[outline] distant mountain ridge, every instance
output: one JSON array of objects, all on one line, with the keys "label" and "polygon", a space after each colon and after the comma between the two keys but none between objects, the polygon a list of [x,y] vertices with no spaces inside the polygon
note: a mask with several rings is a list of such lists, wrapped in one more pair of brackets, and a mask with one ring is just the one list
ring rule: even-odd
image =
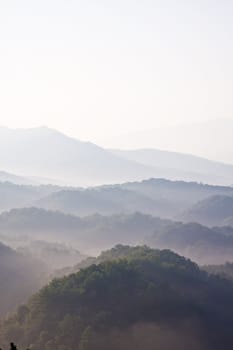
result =
[{"label": "distant mountain ridge", "polygon": [[233,187],[205,185],[200,183],[179,181],[173,181],[162,179],[152,179],[147,180],[128,182],[121,184],[100,186],[87,188],[67,187],[48,185],[32,186],[18,185],[10,183],[0,183],[0,212],[15,208],[34,207],[60,211],[81,216],[92,215],[96,213],[107,215],[122,213],[131,213],[138,211],[156,216],[171,218],[177,218],[188,208],[200,201],[216,195],[227,196],[233,196]]},{"label": "distant mountain ridge", "polygon": [[176,252],[192,259],[200,264],[220,264],[233,260],[233,228],[220,227],[209,228],[197,223],[191,223],[171,222],[171,224],[165,225],[159,230],[155,230],[153,234],[145,240],[145,244],[161,249],[170,249]]},{"label": "distant mountain ridge", "polygon": [[129,160],[134,161],[143,165],[160,168],[164,174],[163,178],[171,178],[172,174],[179,178],[185,181],[189,181],[191,179],[205,183],[220,184],[222,183],[233,184],[233,165],[213,161],[190,154],[154,149],[137,149],[135,150],[110,150],[114,154]]},{"label": "distant mountain ridge", "polygon": [[78,215],[91,215],[97,213],[105,215],[116,213],[131,213],[137,211],[158,216],[170,218],[174,217],[187,208],[195,203],[212,195],[233,195],[233,188],[224,186],[214,186],[182,181],[172,181],[161,179],[150,179],[137,182],[131,182],[120,184],[105,186],[94,187],[86,189],[71,189],[59,191],[49,194],[34,203],[34,206],[52,210],[57,210]]},{"label": "distant mountain ridge", "polygon": [[[155,174],[154,169],[129,161],[114,155],[100,147],[90,142],[83,142],[69,137],[55,130],[44,127],[31,129],[14,129],[0,128],[0,163],[3,169],[9,171],[24,174],[35,175],[38,177],[56,178],[69,184],[81,185],[86,185],[127,181],[131,178],[138,179],[148,178],[148,174]],[[7,148],[7,158],[5,153]]]},{"label": "distant mountain ridge", "polygon": [[110,216],[96,215],[81,217],[66,214],[56,211],[48,211],[43,209],[33,208],[25,208],[23,209],[14,209],[8,212],[0,214],[0,239],[8,244],[14,244],[18,246],[25,245],[26,240],[45,239],[50,241],[70,244],[83,252],[87,252],[92,254],[106,248],[108,248],[120,242],[127,244],[143,241],[144,236],[151,235],[155,227],[159,228],[170,221],[139,213],[127,214],[118,214]]},{"label": "distant mountain ridge", "polygon": [[144,130],[126,135],[121,135],[120,139],[108,143],[115,146],[112,148],[118,148],[120,143],[122,149],[138,149],[143,148],[168,150],[172,150],[176,152],[183,153],[194,154],[198,156],[221,162],[233,164],[233,141],[232,137],[233,131],[233,118],[229,119],[220,119],[187,123],[182,123],[172,126],[166,126],[148,130]]},{"label": "distant mountain ridge", "polygon": [[221,195],[214,195],[200,201],[189,208],[183,214],[179,216],[180,219],[187,222],[193,221],[201,223],[205,225],[213,226],[214,225],[222,225],[226,224],[232,220],[233,216],[233,196]]},{"label": "distant mountain ridge", "polygon": [[38,200],[38,199],[54,192],[62,189],[63,188],[51,185],[42,185],[38,186],[38,185],[34,186],[30,185],[21,185],[9,182],[0,182],[0,212],[12,209],[13,208],[20,208],[24,207],[31,206],[34,201]]},{"label": "distant mountain ridge", "polygon": [[84,142],[67,136],[55,130],[45,127],[26,129],[12,129],[0,127],[0,159],[1,169],[11,173],[22,174],[27,178],[37,181],[41,178],[43,183],[48,179],[54,179],[54,183],[58,183],[79,186],[85,186],[117,183],[121,183],[129,181],[138,181],[154,177],[176,180],[196,181],[215,184],[223,184],[232,185],[233,165],[212,162],[191,155],[179,154],[172,152],[164,152],[157,150],[140,150],[131,152],[121,151],[113,151],[102,148],[90,142]]},{"label": "distant mountain ridge", "polygon": [[[119,244],[146,244],[156,248],[167,249],[171,249],[202,264],[209,264],[224,263],[227,261],[232,261],[233,253],[233,227],[215,227],[211,228],[195,223],[185,223],[164,219],[140,213],[126,214],[119,214],[110,216],[96,215],[84,217],[79,217],[65,214],[60,212],[48,211],[36,208],[28,208],[24,209],[15,209],[0,215],[0,240],[9,245],[14,245],[20,247],[28,246],[28,242],[42,240],[69,245],[87,255],[95,255],[104,249],[108,249],[114,245]],[[50,249],[49,243],[47,248]]]},{"label": "distant mountain ridge", "polygon": [[31,179],[17,175],[9,173],[4,171],[0,171],[0,182],[10,182],[19,185],[34,185],[38,184],[35,179],[35,181],[34,181]]}]

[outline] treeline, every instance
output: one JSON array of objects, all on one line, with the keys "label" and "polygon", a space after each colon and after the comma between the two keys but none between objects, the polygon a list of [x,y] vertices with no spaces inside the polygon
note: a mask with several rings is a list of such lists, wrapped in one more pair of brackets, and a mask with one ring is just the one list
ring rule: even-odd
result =
[{"label": "treeline", "polygon": [[20,307],[15,315],[5,320],[0,327],[0,344],[5,347],[12,340],[22,348],[53,350],[120,350],[152,350],[156,348],[166,350],[181,350],[189,348],[191,350],[207,350],[232,349],[233,339],[232,329],[233,319],[233,282],[213,276],[200,270],[196,264],[168,250],[159,251],[144,247],[129,247],[120,246],[102,255],[106,261],[92,265],[66,277],[54,280],[33,297],[29,303]]},{"label": "treeline", "polygon": [[233,280],[233,263],[227,262],[227,263],[220,265],[211,265],[203,266],[203,269],[212,274],[213,274],[226,278]]}]

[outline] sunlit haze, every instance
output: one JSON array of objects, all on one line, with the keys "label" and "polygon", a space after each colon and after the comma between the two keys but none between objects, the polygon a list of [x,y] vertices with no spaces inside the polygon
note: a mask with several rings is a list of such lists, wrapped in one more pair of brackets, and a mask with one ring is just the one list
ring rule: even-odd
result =
[{"label": "sunlit haze", "polygon": [[0,0],[0,350],[233,350],[233,0]]},{"label": "sunlit haze", "polygon": [[[233,118],[233,47],[232,43],[233,31],[233,1],[199,0],[195,1],[185,0],[146,0],[142,1],[130,0],[119,1],[105,0],[96,1],[52,0],[31,1],[3,0],[0,3],[0,31],[1,35],[0,56],[0,93],[1,97],[0,110],[0,125],[16,128],[25,128],[46,125],[83,140],[90,140],[106,147],[124,146],[118,136],[168,125],[229,118]],[[111,137],[118,141],[111,142]]]}]

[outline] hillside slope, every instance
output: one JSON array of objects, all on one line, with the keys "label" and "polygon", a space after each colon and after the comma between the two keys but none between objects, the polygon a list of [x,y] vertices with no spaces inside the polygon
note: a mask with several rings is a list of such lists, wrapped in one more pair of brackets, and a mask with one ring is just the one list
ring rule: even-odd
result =
[{"label": "hillside slope", "polygon": [[8,244],[13,244],[19,247],[25,246],[25,240],[43,240],[55,242],[62,242],[66,244],[70,244],[82,252],[86,252],[89,254],[95,254],[104,249],[109,248],[117,243],[130,244],[140,243],[145,237],[152,234],[155,228],[159,229],[170,221],[138,213],[107,216],[96,215],[79,218],[81,217],[69,215],[59,212],[47,211],[43,209],[33,208],[28,208],[24,209],[15,209],[0,215],[0,237]]},{"label": "hillside slope", "polygon": [[33,259],[20,254],[8,247],[0,243],[0,296],[1,294],[0,303],[0,316],[2,316],[6,313],[14,310],[16,306],[25,301],[43,285],[41,284],[45,281],[47,272],[44,266],[40,262]]},{"label": "hillside slope", "polygon": [[151,350],[157,348],[165,350],[184,350],[188,348],[192,350],[218,350],[223,347],[227,350],[231,350],[233,339],[232,331],[233,313],[233,284],[229,281],[209,276],[203,272],[193,263],[169,251],[157,251],[144,247],[132,249],[135,253],[128,249],[128,258],[91,266],[67,277],[53,281],[32,298],[30,302],[18,310],[17,314],[4,322],[0,328],[0,345],[6,345],[9,341],[13,341],[25,348],[30,346],[37,350],[44,348],[49,349],[111,350]]},{"label": "hillside slope", "polygon": [[154,149],[138,149],[134,150],[111,150],[112,153],[121,157],[147,166],[160,168],[162,172],[157,175],[169,179],[180,179],[188,181],[194,181],[212,184],[225,184],[232,185],[233,171],[233,165],[224,163],[211,161],[207,159],[188,154]]},{"label": "hillside slope", "polygon": [[[206,159],[188,155],[170,152],[165,152],[154,150],[138,150],[130,152],[124,151],[110,151],[90,142],[84,142],[67,136],[53,129],[45,127],[26,129],[11,129],[0,127],[0,159],[1,169],[11,173],[22,174],[28,178],[40,182],[45,183],[46,179],[54,179],[54,184],[62,184],[80,186],[89,186],[105,184],[120,183],[128,181],[137,181],[154,177],[175,180],[195,181],[216,184],[232,185],[233,165],[229,165],[218,162],[212,162]],[[7,157],[4,153],[7,148]]]},{"label": "hillside slope", "polygon": [[149,237],[146,238],[144,242],[152,247],[163,249],[171,249],[201,264],[221,264],[232,260],[233,256],[233,229],[226,227],[219,227],[209,228],[197,223],[190,223],[172,222],[169,224],[164,226],[159,230],[155,229],[154,233]]},{"label": "hillside slope", "polygon": [[[233,227],[215,227],[211,228],[195,223],[183,223],[151,216],[140,213],[124,214],[120,214],[108,216],[96,215],[84,217],[80,217],[69,215],[59,212],[47,211],[43,209],[33,208],[17,209],[4,213],[0,217],[0,239],[7,244],[28,251],[32,251],[36,247],[44,247],[43,242],[39,243],[38,241],[49,241],[51,244],[45,244],[44,250],[49,249],[57,251],[56,245],[59,241],[60,245],[59,249],[71,251],[70,247],[88,255],[94,255],[117,244],[128,244],[133,245],[145,243],[156,248],[160,248],[171,249],[201,264],[222,264],[228,261],[232,261],[233,253]],[[67,254],[67,265],[63,259],[63,266],[75,264],[74,259],[69,259]]]},{"label": "hillside slope", "polygon": [[[220,161],[233,164],[233,143],[232,139],[233,129],[233,120],[232,119],[221,119],[190,123],[183,123],[179,125],[164,127],[142,131],[135,133],[121,136],[120,140],[121,148],[132,149],[144,148],[168,150],[172,150],[177,152],[193,154],[195,151],[195,155],[217,161]],[[119,147],[119,139],[117,139],[114,148]]]},{"label": "hillside slope", "polygon": [[21,185],[9,182],[0,182],[0,212],[12,209],[13,208],[21,208],[30,206],[37,200],[52,193],[62,189],[62,187],[60,187],[49,185],[31,186],[33,185]]},{"label": "hillside slope", "polygon": [[228,221],[230,222],[230,219],[233,215],[233,196],[215,195],[216,196],[211,196],[195,204],[186,210],[183,214],[178,217],[187,222],[193,221],[212,226],[217,225],[222,225]]},{"label": "hillside slope", "polygon": [[129,182],[121,184],[95,187],[84,189],[69,189],[55,192],[33,203],[33,205],[42,208],[53,210],[57,210],[78,215],[91,215],[95,213],[106,215],[125,212],[130,213],[137,211],[162,217],[173,218],[181,213],[190,206],[196,204],[196,202],[206,198],[212,195],[233,195],[233,188],[225,186],[214,186],[192,182],[177,181],[173,181],[162,179],[153,179],[134,182]]},{"label": "hillside slope", "polygon": [[17,175],[3,171],[0,171],[0,182],[10,182],[14,184],[21,185],[36,185],[37,183],[38,182],[31,180],[33,179],[28,179],[28,178]]},{"label": "hillside slope", "polygon": [[[65,182],[70,185],[89,185],[128,181],[132,179],[138,180],[156,175],[156,169],[141,165],[136,163],[114,155],[106,150],[90,142],[83,142],[69,137],[55,130],[44,127],[39,128],[27,129],[14,129],[0,128],[0,161],[2,169],[9,171],[27,175],[48,178],[53,178]],[[7,157],[4,155],[7,148]]]}]

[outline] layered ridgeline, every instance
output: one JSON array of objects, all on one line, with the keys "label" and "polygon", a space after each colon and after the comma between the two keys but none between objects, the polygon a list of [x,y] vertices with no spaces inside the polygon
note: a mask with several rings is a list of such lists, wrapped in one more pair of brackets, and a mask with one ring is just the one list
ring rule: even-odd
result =
[{"label": "layered ridgeline", "polygon": [[65,244],[71,245],[75,248],[85,252],[95,254],[118,243],[130,244],[134,244],[143,240],[147,235],[151,235],[155,228],[159,229],[165,224],[169,223],[169,221],[147,215],[138,213],[130,214],[121,214],[109,216],[96,215],[85,217],[79,217],[67,214],[35,208],[26,208],[24,209],[14,209],[9,212],[2,213],[0,216],[0,238],[7,243],[17,247],[21,247],[25,246],[25,240],[30,241],[38,240],[54,242],[61,242]]},{"label": "layered ridgeline", "polygon": [[[114,155],[108,151],[90,142],[83,142],[69,137],[55,130],[44,127],[31,129],[16,129],[0,128],[0,160],[2,169],[10,172],[28,175],[35,175],[39,177],[51,178],[67,184],[84,185],[91,185],[107,183],[128,181],[132,178],[137,180],[153,176],[156,176],[156,169],[133,162],[124,159]],[[8,150],[6,158],[5,153],[6,148]]]},{"label": "layered ridgeline", "polygon": [[62,190],[62,187],[60,187],[49,185],[39,185],[41,186],[33,185],[22,185],[16,184],[12,182],[0,182],[0,212],[1,212],[15,208],[19,208],[31,206],[34,202],[53,193],[57,191]]},{"label": "layered ridgeline", "polygon": [[212,274],[213,274],[226,278],[233,280],[233,263],[227,262],[227,263],[220,265],[209,265],[203,266],[203,269]]},{"label": "layered ridgeline", "polygon": [[182,223],[138,213],[128,214],[120,214],[108,216],[96,215],[85,217],[79,217],[58,212],[35,208],[15,209],[0,215],[0,239],[7,244],[18,248],[22,252],[36,256],[44,261],[50,267],[57,268],[74,264],[80,261],[84,254],[89,255],[94,255],[119,243],[132,245],[141,244],[147,244],[155,248],[171,249],[180,254],[184,255],[201,264],[222,264],[228,261],[232,261],[233,251],[233,227],[217,227],[209,228],[196,223]]},{"label": "layered ridgeline", "polygon": [[94,213],[109,214],[111,213],[140,211],[170,217],[178,214],[188,207],[194,205],[199,201],[205,200],[212,196],[233,196],[233,187],[215,186],[179,181],[172,181],[161,179],[151,179],[138,182],[132,182],[119,185],[103,186],[84,189],[85,188],[67,188],[55,186],[19,186],[9,183],[0,183],[0,192],[2,196],[1,205],[2,210],[18,207],[35,206],[54,210],[58,210],[79,215],[90,215]]},{"label": "layered ridgeline", "polygon": [[96,213],[107,215],[117,213],[130,213],[137,211],[163,217],[172,218],[178,216],[189,207],[194,205],[199,201],[206,199],[211,196],[218,195],[222,195],[233,196],[233,187],[213,186],[196,183],[180,181],[171,181],[163,179],[151,179],[138,182],[131,182],[118,185],[113,185],[96,187],[84,189],[69,189],[54,192],[33,203],[36,206],[42,208],[53,210],[59,210],[67,213],[71,213],[77,215],[90,215]]},{"label": "layered ridgeline", "polygon": [[152,247],[161,248],[168,248],[173,250],[192,259],[200,264],[220,264],[233,260],[233,229],[230,227],[217,227],[209,228],[197,223],[188,223],[184,224],[180,222],[171,222],[170,224],[162,226],[160,230],[155,230],[153,234],[144,240],[145,243]]},{"label": "layered ridgeline", "polygon": [[108,252],[109,260],[96,265],[95,264],[65,278],[54,280],[33,297],[28,304],[21,306],[15,315],[2,322],[0,329],[0,345],[6,347],[10,341],[14,341],[22,348],[44,349],[48,350],[52,349],[107,350],[141,350],[164,349],[184,350],[188,348],[192,350],[208,350],[231,349],[233,340],[232,330],[233,314],[233,284],[229,281],[211,276],[200,270],[194,263],[169,251],[163,251],[153,250],[146,247],[116,247],[112,252]]},{"label": "layered ridgeline", "polygon": [[[229,164],[211,161],[205,158],[198,157],[190,154],[181,153],[161,150],[162,149],[150,148],[141,148],[143,149],[119,150],[111,150],[113,154],[117,155],[126,159],[148,166],[156,167],[164,171],[157,175],[171,179],[171,172],[176,173],[176,179],[182,179],[188,181],[193,180],[208,183],[221,184],[226,183],[232,185],[232,165],[233,159],[229,161]],[[164,148],[167,149],[174,149],[173,147],[171,148]]]},{"label": "layered ridgeline", "polygon": [[40,262],[31,257],[25,256],[6,246],[0,243],[0,316],[2,316],[9,311],[13,311],[16,306],[25,301],[42,286],[45,281],[47,277],[47,271],[44,265]]},{"label": "layered ridgeline", "polygon": [[[140,180],[153,177],[166,178],[174,180],[181,179],[189,181],[198,181],[219,184],[232,185],[233,166],[217,162],[212,162],[206,159],[184,154],[179,154],[172,152],[162,152],[155,149],[143,150],[128,152],[111,151],[98,146],[90,142],[84,142],[67,136],[55,130],[44,127],[31,129],[11,129],[0,127],[0,163],[3,170],[19,174],[23,174],[32,180],[32,175],[36,175],[36,179],[39,183],[41,178],[49,178],[53,179],[54,183],[64,183],[69,185],[84,186],[89,186],[130,181]],[[163,147],[161,149],[174,149],[174,147]],[[182,138],[176,138],[176,142]],[[7,158],[4,151],[7,150]],[[158,139],[158,136],[152,139]],[[196,139],[194,143],[196,147]]]},{"label": "layered ridgeline", "polygon": [[[126,152],[125,157],[132,159],[138,158],[137,159],[147,163],[150,159],[150,151],[155,149],[170,150],[178,152],[192,153],[195,148],[195,154],[206,158],[233,164],[233,155],[232,151],[233,147],[233,142],[232,138],[233,130],[233,119],[218,120],[203,121],[158,128],[156,129],[145,130],[132,134],[122,135],[120,140],[121,146],[127,149],[135,149],[147,147],[149,152],[142,155],[138,150],[134,152]],[[176,152],[173,157],[166,154],[166,160],[173,164],[174,158],[178,165],[181,158]],[[199,167],[197,166],[200,159],[195,160],[186,163],[192,169],[192,165],[196,165],[196,172]],[[119,144],[119,138],[114,141],[117,148]],[[158,162],[161,158],[161,154],[158,154]],[[201,167],[205,168],[204,163]]]},{"label": "layered ridgeline", "polygon": [[233,218],[233,196],[219,195],[214,195],[200,201],[192,206],[181,215],[179,216],[181,220],[188,221],[193,221],[201,223],[205,225],[231,225]]},{"label": "layered ridgeline", "polygon": [[[105,215],[120,213],[131,213],[138,211],[156,216],[171,218],[177,218],[184,217],[187,209],[196,205],[198,201],[208,200],[209,197],[220,196],[233,197],[233,188],[225,186],[211,186],[192,182],[176,181],[172,181],[161,179],[151,179],[138,182],[131,182],[122,184],[87,188],[81,188],[63,187],[47,185],[37,186],[26,186],[9,183],[0,183],[0,211],[3,211],[15,208],[36,207],[52,210],[58,210],[67,213],[81,216],[90,215],[97,213]],[[225,217],[230,215],[229,210],[225,212]]]},{"label": "layered ridgeline", "polygon": [[36,185],[36,181],[34,181],[30,179],[20,176],[3,171],[0,171],[0,182],[10,182],[14,184],[23,185]]}]

